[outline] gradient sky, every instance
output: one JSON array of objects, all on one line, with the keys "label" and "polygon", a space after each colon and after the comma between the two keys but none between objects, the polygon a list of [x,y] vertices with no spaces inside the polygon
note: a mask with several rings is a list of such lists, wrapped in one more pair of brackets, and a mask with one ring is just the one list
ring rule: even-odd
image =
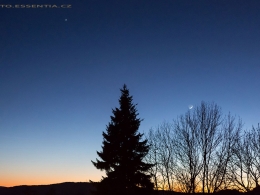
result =
[{"label": "gradient sky", "polygon": [[102,172],[95,169],[90,160],[97,158],[96,150],[101,151],[102,133],[110,120],[111,110],[119,105],[120,89],[125,82],[128,87],[139,112],[139,116],[144,119],[140,127],[140,132],[147,132],[151,127],[155,127],[165,120],[170,121],[188,110],[188,105],[198,105],[203,100],[209,102],[213,101],[222,107],[223,114],[231,113],[242,118],[245,129],[260,123],[260,0],[102,0],[46,0],[42,1],[16,0],[1,0],[0,5],[45,4],[56,5],[69,4],[72,8],[12,8],[0,7],[0,186],[26,185],[59,183],[69,181],[75,182],[92,180],[97,181],[101,179]]}]

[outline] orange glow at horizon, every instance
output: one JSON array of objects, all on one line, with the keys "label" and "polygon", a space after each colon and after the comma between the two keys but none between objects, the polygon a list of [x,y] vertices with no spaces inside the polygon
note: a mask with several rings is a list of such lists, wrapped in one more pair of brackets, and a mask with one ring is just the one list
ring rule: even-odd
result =
[{"label": "orange glow at horizon", "polygon": [[24,177],[18,176],[14,178],[15,177],[1,177],[0,180],[0,186],[5,187],[11,187],[25,185],[29,185],[27,186],[34,185],[46,185],[62,183],[67,182],[89,182],[89,180],[96,181],[100,181],[102,177],[103,176],[98,176],[94,177],[92,174],[91,177],[87,177],[87,175],[85,178],[73,176],[69,177],[69,176],[65,178],[66,177],[62,177],[44,178],[40,178]]},{"label": "orange glow at horizon", "polygon": [[[62,183],[67,182],[89,182],[89,180],[96,181],[100,181],[105,174],[105,172],[100,171],[89,165],[84,166],[79,163],[75,165],[71,163],[66,163],[66,162],[53,164],[49,163],[49,164],[45,163],[39,164],[41,163],[27,163],[29,164],[24,163],[20,163],[20,167],[16,164],[10,164],[13,166],[7,167],[7,165],[0,167],[0,186],[6,187],[10,187],[24,185],[46,185]],[[59,164],[63,164],[60,167]]]},{"label": "orange glow at horizon", "polygon": [[[67,180],[57,179],[43,180],[39,179],[35,180],[25,180],[17,179],[7,180],[4,178],[5,179],[0,179],[0,186],[5,187],[10,187],[26,185],[28,186],[35,185],[44,185],[57,184],[67,182],[89,182],[89,180]],[[101,178],[97,179],[93,179],[92,177],[91,181],[100,181]]]}]

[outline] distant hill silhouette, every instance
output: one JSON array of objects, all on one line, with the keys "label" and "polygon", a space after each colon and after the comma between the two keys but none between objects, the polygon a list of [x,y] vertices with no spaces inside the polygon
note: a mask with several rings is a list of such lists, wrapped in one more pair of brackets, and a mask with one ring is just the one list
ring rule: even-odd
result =
[{"label": "distant hill silhouette", "polygon": [[90,190],[94,190],[93,185],[87,182],[72,183],[74,182],[68,182],[64,183],[47,185],[36,185],[30,186],[22,185],[24,186],[6,187],[0,187],[0,195],[91,195]]},{"label": "distant hill silhouette", "polygon": [[[4,187],[0,186],[0,195],[91,195],[90,191],[95,189],[94,188],[91,183],[85,182],[76,182],[78,183],[70,182],[66,182],[64,183],[56,184],[44,185],[40,185],[26,186],[26,185],[11,187]],[[235,190],[224,190],[213,194],[220,195],[260,195],[260,187],[256,187],[255,189],[250,192],[246,193],[242,193]],[[156,194],[161,195],[184,195],[185,193],[174,192],[166,191],[160,191]]]}]

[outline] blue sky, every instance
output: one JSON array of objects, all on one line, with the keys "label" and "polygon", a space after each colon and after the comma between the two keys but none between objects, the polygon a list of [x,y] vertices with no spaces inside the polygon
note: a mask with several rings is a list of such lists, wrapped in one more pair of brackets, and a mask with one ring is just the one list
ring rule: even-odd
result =
[{"label": "blue sky", "polygon": [[228,0],[214,0],[210,1],[202,0],[143,0],[118,0],[54,1],[9,1],[0,2],[3,5],[29,4],[71,5],[71,8],[9,8],[0,5],[0,157],[0,182],[0,186],[6,186],[56,183],[68,181],[100,180],[102,173],[89,162],[97,157],[96,152],[101,150],[102,134],[110,120],[112,109],[118,106],[119,90],[125,82],[129,89],[140,115],[145,120],[141,123],[140,131],[145,132],[165,121],[170,121],[188,110],[188,105],[198,105],[201,101],[214,102],[222,107],[223,115],[230,113],[242,118],[246,129],[260,122],[260,89],[260,47],[260,2],[256,0]]}]

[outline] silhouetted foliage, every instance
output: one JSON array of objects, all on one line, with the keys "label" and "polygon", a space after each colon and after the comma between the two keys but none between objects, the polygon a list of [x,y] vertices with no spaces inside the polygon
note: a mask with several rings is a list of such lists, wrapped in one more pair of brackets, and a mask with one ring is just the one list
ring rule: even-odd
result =
[{"label": "silhouetted foliage", "polygon": [[149,193],[153,190],[153,184],[150,180],[151,176],[145,172],[154,165],[143,162],[143,159],[149,151],[149,147],[146,140],[141,141],[143,134],[138,133],[138,129],[142,120],[136,117],[138,114],[135,106],[132,102],[132,96],[129,95],[129,91],[125,84],[121,90],[121,96],[119,100],[120,108],[116,108],[112,110],[113,114],[111,117],[111,121],[107,127],[106,132],[103,132],[103,142],[102,151],[97,153],[101,160],[96,159],[96,162],[92,162],[96,169],[105,170],[107,177],[103,177],[100,183],[95,183],[97,190],[93,194],[100,195],[108,194],[115,195],[141,194],[143,195]]},{"label": "silhouetted foliage", "polygon": [[[260,187],[258,184],[253,190],[248,193],[251,195],[259,195],[260,193]],[[259,125],[258,126],[259,128]]]},{"label": "silhouetted foliage", "polygon": [[218,195],[237,195],[241,194],[238,190],[232,189],[225,189],[227,190],[222,190],[217,192],[217,193],[214,194]]}]

